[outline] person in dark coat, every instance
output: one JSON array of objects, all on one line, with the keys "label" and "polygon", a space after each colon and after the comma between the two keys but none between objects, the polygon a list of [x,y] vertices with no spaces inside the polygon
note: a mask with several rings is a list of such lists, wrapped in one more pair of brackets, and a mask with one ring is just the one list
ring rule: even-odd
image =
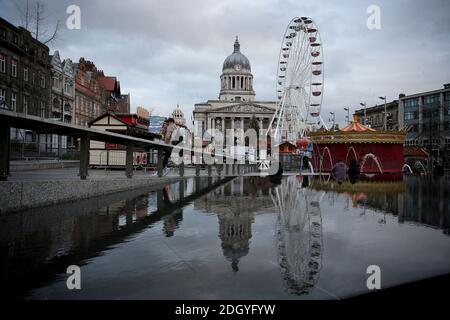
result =
[{"label": "person in dark coat", "polygon": [[345,180],[347,173],[347,167],[343,161],[342,160],[338,160],[338,161],[334,166],[331,173],[333,178],[340,184]]},{"label": "person in dark coat", "polygon": [[358,162],[355,160],[351,160],[350,163],[347,173],[348,174],[350,183],[354,184],[358,179],[360,174],[360,168]]}]

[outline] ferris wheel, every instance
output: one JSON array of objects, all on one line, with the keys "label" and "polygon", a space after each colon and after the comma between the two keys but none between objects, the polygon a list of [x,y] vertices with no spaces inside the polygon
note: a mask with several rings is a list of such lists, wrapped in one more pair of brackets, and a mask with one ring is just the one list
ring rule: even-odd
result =
[{"label": "ferris wheel", "polygon": [[272,128],[275,141],[279,143],[286,141],[294,142],[305,134],[305,130],[312,124],[321,123],[326,126],[320,115],[323,96],[324,74],[322,43],[318,27],[310,17],[296,17],[290,21],[284,34],[279,55],[276,84],[277,108],[269,128]]}]

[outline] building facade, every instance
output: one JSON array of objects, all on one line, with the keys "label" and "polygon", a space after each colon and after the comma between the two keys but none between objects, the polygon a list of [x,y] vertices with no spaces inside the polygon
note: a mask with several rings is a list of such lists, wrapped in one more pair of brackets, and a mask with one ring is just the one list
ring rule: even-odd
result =
[{"label": "building facade", "polygon": [[[29,31],[21,27],[17,27],[0,17],[0,103],[3,108],[7,108],[16,112],[43,117],[50,117],[50,88],[51,66],[49,60],[49,48],[44,44],[34,39]],[[39,136],[30,131],[15,129],[11,129],[11,139],[21,141],[36,141]]]},{"label": "building facade", "polygon": [[105,112],[105,108],[103,107],[105,99],[105,92],[99,80],[100,74],[93,62],[85,60],[84,58],[80,58],[79,62],[75,66],[75,107],[73,123],[77,125],[88,126],[88,123]]},{"label": "building facade", "polygon": [[[51,71],[52,78],[51,85],[51,118],[71,124],[74,117],[75,107],[75,80],[74,67],[72,61],[69,59],[61,60],[59,53],[59,51],[56,51],[50,58],[52,70]],[[51,146],[52,148],[61,149],[65,149],[73,147],[73,139],[68,139],[64,136],[60,137],[57,135],[47,135],[47,141]]]},{"label": "building facade", "polygon": [[[364,109],[355,110],[354,115],[358,115],[359,123],[364,124],[364,114],[366,117],[366,125],[367,125],[376,130],[384,130],[384,117],[385,107],[384,103],[382,104],[371,107]],[[386,106],[387,113],[386,120],[386,124],[387,130],[399,130],[398,104],[398,100],[394,100],[387,103]]]},{"label": "building facade", "polygon": [[400,95],[399,100],[399,127],[408,127],[408,132],[405,145],[425,148],[430,155],[436,160],[443,161],[446,166],[450,166],[449,160],[450,142],[450,84],[445,84],[442,89],[409,95]]},{"label": "building facade", "polygon": [[197,138],[199,136],[204,137],[205,132],[210,129],[214,129],[219,130],[225,133],[227,129],[235,130],[242,129],[247,130],[250,126],[250,121],[254,115],[257,120],[260,129],[267,130],[276,108],[276,101],[259,101],[255,100],[256,95],[253,86],[253,76],[251,72],[251,66],[247,57],[240,52],[240,44],[236,37],[233,53],[228,56],[224,61],[220,78],[220,91],[218,100],[211,100],[201,103],[195,104],[193,113],[194,119],[194,133]]}]

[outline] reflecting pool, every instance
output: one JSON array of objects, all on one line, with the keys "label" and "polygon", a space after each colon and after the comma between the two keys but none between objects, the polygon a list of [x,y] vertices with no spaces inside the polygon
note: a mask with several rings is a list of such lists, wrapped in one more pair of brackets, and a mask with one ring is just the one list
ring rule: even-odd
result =
[{"label": "reflecting pool", "polygon": [[[259,177],[215,178],[196,178],[170,184],[159,190],[138,190],[0,216],[1,277],[4,292],[9,292],[11,298],[40,299],[332,299],[349,297],[367,292],[367,266],[376,265],[381,268],[381,287],[385,288],[450,272],[450,181],[444,178],[392,175],[364,176],[362,180],[337,184],[323,177],[287,176],[280,180]],[[68,265],[78,265],[81,269],[81,290],[68,290],[66,283],[69,276],[66,272]]]}]

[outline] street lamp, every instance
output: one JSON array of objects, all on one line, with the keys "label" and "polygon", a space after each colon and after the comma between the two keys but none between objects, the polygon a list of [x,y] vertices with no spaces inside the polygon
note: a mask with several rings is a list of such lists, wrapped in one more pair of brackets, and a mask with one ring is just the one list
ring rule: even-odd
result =
[{"label": "street lamp", "polygon": [[347,111],[347,117],[346,115],[347,121],[347,123],[350,124],[350,107],[346,108],[343,109],[346,111]]},{"label": "street lamp", "polygon": [[386,96],[382,97],[383,96],[379,96],[379,99],[384,100],[384,128],[385,132],[387,129],[387,103]]},{"label": "street lamp", "polygon": [[360,103],[360,105],[364,107],[364,125],[367,125],[366,116],[366,103],[364,102],[365,103]]},{"label": "street lamp", "polygon": [[330,116],[331,114],[333,118],[331,119],[333,119],[332,122],[333,126],[332,124],[332,128],[334,131],[335,123],[335,112],[330,112]]}]

